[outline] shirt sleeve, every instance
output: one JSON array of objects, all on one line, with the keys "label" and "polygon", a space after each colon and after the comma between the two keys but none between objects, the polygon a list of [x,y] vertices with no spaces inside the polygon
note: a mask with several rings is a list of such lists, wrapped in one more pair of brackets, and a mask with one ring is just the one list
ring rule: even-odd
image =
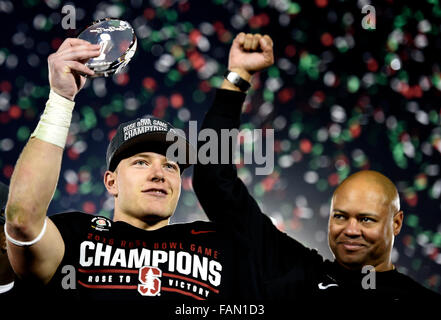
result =
[{"label": "shirt sleeve", "polygon": [[87,229],[87,223],[91,221],[91,216],[81,212],[65,212],[61,213],[55,214],[49,217],[58,229],[63,239],[65,247],[65,255],[62,261],[66,261],[70,257],[71,253],[77,252],[74,250],[80,241],[81,236]]},{"label": "shirt sleeve", "polygon": [[[231,154],[228,162],[221,162],[221,143],[217,143],[218,147],[215,151],[218,161],[206,164],[197,163],[194,168],[193,177],[193,187],[201,205],[210,220],[228,225],[234,228],[248,240],[255,251],[258,261],[262,268],[264,278],[275,278],[285,274],[294,268],[301,270],[308,268],[308,264],[315,263],[322,260],[321,256],[315,251],[307,248],[297,241],[276,228],[267,215],[263,213],[255,200],[248,191],[246,186],[238,176],[236,167],[233,163]],[[241,110],[245,98],[245,94],[233,91],[218,89],[215,94],[215,98],[211,108],[207,113],[201,127],[201,132],[206,129],[215,130],[219,142],[221,135],[221,130],[230,129],[228,130],[239,129]],[[236,141],[232,139],[229,150],[234,150],[232,146]],[[198,150],[205,144],[199,143]]]}]

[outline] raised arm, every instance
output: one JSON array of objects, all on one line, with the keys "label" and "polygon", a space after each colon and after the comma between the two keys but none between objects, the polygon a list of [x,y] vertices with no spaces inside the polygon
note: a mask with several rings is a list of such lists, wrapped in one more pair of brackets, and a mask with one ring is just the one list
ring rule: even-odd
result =
[{"label": "raised arm", "polygon": [[99,55],[99,47],[78,39],[66,39],[55,53],[49,56],[48,63],[51,92],[44,112],[37,127],[22,152],[16,164],[11,180],[8,200],[6,208],[6,221],[5,230],[8,235],[8,257],[15,272],[21,277],[32,277],[46,283],[50,280],[62,260],[64,253],[64,242],[57,228],[46,216],[47,211],[58,181],[61,165],[63,150],[70,124],[71,116],[74,105],[74,97],[84,85],[87,79],[78,73],[92,75],[93,71],[83,64],[89,59]]},{"label": "raised arm", "polygon": [[[249,244],[250,248],[254,252],[261,274],[266,297],[269,299],[286,298],[286,294],[293,296],[305,293],[306,287],[311,276],[312,266],[317,266],[322,259],[315,250],[308,249],[300,243],[286,234],[279,231],[262,211],[237,174],[237,170],[230,157],[229,164],[220,164],[213,163],[203,164],[199,161],[194,167],[193,178],[193,187],[200,203],[210,220],[229,226],[239,232]],[[234,40],[230,53],[228,70],[238,72],[245,81],[250,79],[254,71],[262,70],[273,63],[272,42],[267,37],[255,36],[241,34]],[[202,124],[200,134],[207,128],[215,131],[219,142],[222,130],[239,129],[242,106],[246,95],[228,81],[224,81],[220,90],[217,90],[213,104],[207,113]],[[224,150],[219,146],[217,153],[219,163],[221,154]],[[199,148],[203,147],[204,142],[200,142]],[[229,142],[235,144],[237,140]],[[229,150],[236,150],[230,146]]]},{"label": "raised arm", "polygon": [[[254,199],[250,196],[246,187],[238,177],[231,153],[237,141],[230,141],[229,146],[230,158],[228,164],[218,164],[210,163],[203,165],[199,163],[194,167],[193,186],[203,209],[211,220],[231,224],[245,232],[252,229],[252,224],[264,216],[255,213],[260,213],[260,209]],[[264,69],[273,64],[274,60],[272,47],[273,43],[269,36],[254,35],[241,33],[233,41],[229,55],[228,70],[237,73],[243,80],[250,82],[253,74]],[[229,81],[225,79],[217,93],[212,106],[205,116],[201,129],[201,134],[205,128],[216,132],[219,147],[216,151],[218,163],[221,163],[221,155],[227,150],[222,150],[220,141],[221,131],[238,129],[240,125],[241,108],[245,98],[245,93],[240,88]]]}]

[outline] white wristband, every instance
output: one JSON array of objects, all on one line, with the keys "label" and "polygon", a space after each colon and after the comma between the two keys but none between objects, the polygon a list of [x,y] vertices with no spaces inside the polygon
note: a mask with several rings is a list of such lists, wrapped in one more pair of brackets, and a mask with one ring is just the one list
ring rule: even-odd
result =
[{"label": "white wristband", "polygon": [[30,241],[25,242],[14,239],[7,233],[7,224],[4,225],[4,231],[6,239],[14,245],[22,247],[31,246],[36,243],[40,241],[44,234],[46,230],[47,224],[47,216],[44,221],[43,227],[39,235],[34,239]]},{"label": "white wristband", "polygon": [[51,90],[49,96],[45,109],[35,130],[31,135],[31,138],[35,137],[41,140],[54,144],[63,148],[65,147],[72,116],[72,113],[75,103],[59,95]]}]

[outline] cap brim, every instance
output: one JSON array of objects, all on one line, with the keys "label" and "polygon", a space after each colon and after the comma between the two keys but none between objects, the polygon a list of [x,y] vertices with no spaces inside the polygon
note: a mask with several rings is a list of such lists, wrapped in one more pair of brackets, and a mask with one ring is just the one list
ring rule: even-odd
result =
[{"label": "cap brim", "polygon": [[141,152],[154,152],[166,156],[170,146],[176,143],[172,150],[178,150],[178,152],[185,150],[185,155],[169,155],[169,160],[175,161],[180,166],[181,172],[191,165],[189,160],[191,152],[196,152],[194,147],[184,138],[176,134],[174,135],[174,141],[167,141],[167,132],[155,132],[153,133],[146,133],[130,139],[124,142],[112,156],[108,168],[109,171],[114,171],[120,161]]}]

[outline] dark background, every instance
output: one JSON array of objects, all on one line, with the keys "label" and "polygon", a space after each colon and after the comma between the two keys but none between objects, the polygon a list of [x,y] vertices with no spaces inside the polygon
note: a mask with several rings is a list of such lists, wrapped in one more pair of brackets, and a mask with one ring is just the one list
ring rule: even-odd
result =
[{"label": "dark background", "polygon": [[[229,48],[234,37],[240,32],[267,33],[274,39],[276,60],[274,66],[256,76],[244,107],[243,128],[275,128],[275,170],[270,176],[256,176],[253,165],[239,165],[239,173],[266,213],[273,218],[279,228],[309,246],[316,248],[326,257],[331,258],[326,235],[330,197],[337,184],[350,174],[363,169],[380,170],[398,186],[405,218],[401,234],[396,238],[393,260],[397,268],[433,290],[441,292],[441,174],[441,109],[440,104],[441,82],[440,58],[441,48],[441,7],[436,0],[407,1],[243,0],[178,1],[168,0],[94,1],[21,0],[0,2],[1,43],[0,49],[0,180],[8,184],[17,158],[38,121],[49,92],[47,58],[67,36],[74,36],[91,21],[109,16],[124,19],[131,23],[138,37],[138,51],[123,73],[110,78],[99,78],[88,82],[77,98],[58,186],[48,214],[74,209],[111,217],[114,202],[106,193],[102,181],[107,143],[119,123],[148,114],[154,114],[185,130],[189,120],[201,121],[226,68]],[[173,222],[206,219],[192,190],[191,181],[192,168],[184,172],[182,194]],[[69,4],[76,8],[76,30],[62,29],[62,7]],[[367,31],[362,26],[362,6],[372,4],[376,11],[376,29]]]}]

